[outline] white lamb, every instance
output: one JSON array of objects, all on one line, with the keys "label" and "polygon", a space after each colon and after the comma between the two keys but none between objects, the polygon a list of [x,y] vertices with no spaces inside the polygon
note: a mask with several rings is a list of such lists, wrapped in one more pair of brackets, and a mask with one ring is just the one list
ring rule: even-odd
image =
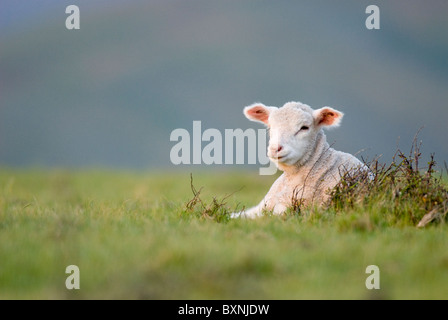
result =
[{"label": "white lamb", "polygon": [[315,204],[320,205],[328,201],[330,196],[328,191],[336,186],[344,174],[350,171],[366,168],[361,161],[352,155],[335,150],[327,143],[323,128],[338,127],[344,114],[332,108],[326,107],[316,110],[305,104],[298,102],[288,102],[282,108],[268,107],[259,103],[254,104],[245,108],[244,113],[248,120],[262,122],[268,127],[270,135],[268,150],[268,156],[283,173],[274,183],[260,204],[248,210],[232,214],[232,218],[241,217],[254,218],[262,215],[264,211],[270,211],[276,214],[283,214],[292,204],[293,198],[305,205]]}]

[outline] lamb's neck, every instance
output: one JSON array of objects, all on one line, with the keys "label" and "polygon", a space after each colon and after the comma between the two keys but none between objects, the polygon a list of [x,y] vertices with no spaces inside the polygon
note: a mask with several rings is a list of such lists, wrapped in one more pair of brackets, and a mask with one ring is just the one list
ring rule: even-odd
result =
[{"label": "lamb's neck", "polygon": [[329,155],[328,153],[332,151],[332,150],[328,143],[327,143],[325,134],[321,130],[317,136],[313,148],[311,148],[305,156],[302,161],[297,162],[295,165],[284,168],[284,172],[287,176],[300,174],[301,175],[306,175],[315,168],[315,164],[319,161],[324,157]]}]

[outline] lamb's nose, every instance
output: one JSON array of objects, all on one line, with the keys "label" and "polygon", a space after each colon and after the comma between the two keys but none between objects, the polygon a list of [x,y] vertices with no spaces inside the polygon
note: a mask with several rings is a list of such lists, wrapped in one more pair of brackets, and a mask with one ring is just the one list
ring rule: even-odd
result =
[{"label": "lamb's nose", "polygon": [[277,148],[277,153],[283,150],[283,146],[279,145]]}]

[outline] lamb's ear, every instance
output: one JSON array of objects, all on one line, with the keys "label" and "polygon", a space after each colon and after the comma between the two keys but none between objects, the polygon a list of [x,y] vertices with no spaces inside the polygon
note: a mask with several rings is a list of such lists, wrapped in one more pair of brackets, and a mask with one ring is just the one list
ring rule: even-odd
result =
[{"label": "lamb's ear", "polygon": [[319,126],[327,127],[327,128],[339,126],[344,114],[341,112],[330,107],[324,107],[313,112],[313,116],[315,120],[316,125]]},{"label": "lamb's ear", "polygon": [[244,113],[247,118],[252,121],[256,121],[261,122],[267,125],[269,125],[268,120],[270,113],[274,110],[278,108],[274,107],[268,107],[260,103],[256,103],[251,105],[244,108]]}]

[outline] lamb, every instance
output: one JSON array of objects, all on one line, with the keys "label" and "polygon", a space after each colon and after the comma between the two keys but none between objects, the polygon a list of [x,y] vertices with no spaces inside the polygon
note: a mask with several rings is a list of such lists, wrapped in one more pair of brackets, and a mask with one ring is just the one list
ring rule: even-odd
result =
[{"label": "lamb", "polygon": [[263,123],[268,127],[270,138],[268,149],[268,156],[283,173],[274,183],[262,201],[256,206],[244,211],[231,214],[232,218],[241,217],[254,218],[262,215],[264,211],[271,211],[275,214],[282,214],[292,205],[293,198],[305,205],[323,205],[329,200],[330,196],[328,191],[336,186],[340,181],[342,176],[352,171],[368,169],[365,165],[353,155],[335,150],[328,145],[323,129],[338,127],[344,114],[330,107],[326,107],[316,110],[305,104],[298,102],[288,102],[281,108],[266,106],[260,103],[256,103],[245,108],[244,113],[249,120]]}]

